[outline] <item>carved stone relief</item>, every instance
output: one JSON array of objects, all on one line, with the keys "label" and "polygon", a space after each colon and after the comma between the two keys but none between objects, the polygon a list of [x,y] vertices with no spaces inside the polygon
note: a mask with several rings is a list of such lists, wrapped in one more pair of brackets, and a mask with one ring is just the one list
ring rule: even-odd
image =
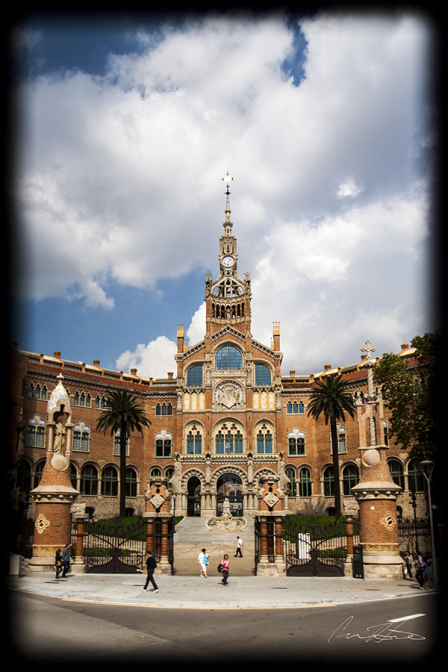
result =
[{"label": "carved stone relief", "polygon": [[236,410],[245,408],[244,395],[244,390],[239,384],[231,381],[224,381],[216,385],[213,394],[213,410],[230,409]]}]

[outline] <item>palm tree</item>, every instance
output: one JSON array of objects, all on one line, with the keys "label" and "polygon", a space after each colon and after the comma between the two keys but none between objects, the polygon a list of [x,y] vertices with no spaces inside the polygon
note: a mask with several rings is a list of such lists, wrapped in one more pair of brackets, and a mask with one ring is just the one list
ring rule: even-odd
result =
[{"label": "palm tree", "polygon": [[105,435],[109,429],[112,437],[118,430],[120,433],[120,517],[125,517],[126,483],[126,446],[128,435],[132,431],[137,430],[143,435],[143,426],[149,426],[151,423],[135,395],[124,390],[111,392],[106,396],[107,408],[102,412],[98,418],[96,427],[97,431],[104,431]]},{"label": "palm tree", "polygon": [[356,406],[351,394],[347,392],[347,384],[343,379],[342,374],[337,375],[327,375],[321,380],[317,381],[317,388],[312,393],[307,413],[317,420],[323,412],[326,425],[330,419],[334,480],[335,512],[336,517],[341,517],[341,502],[339,480],[338,447],[337,421],[345,421],[345,411],[354,419]]}]

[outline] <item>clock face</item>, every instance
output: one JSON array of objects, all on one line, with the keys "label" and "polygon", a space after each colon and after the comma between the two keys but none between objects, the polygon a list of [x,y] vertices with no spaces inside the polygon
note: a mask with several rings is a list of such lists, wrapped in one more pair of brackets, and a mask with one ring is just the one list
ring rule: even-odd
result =
[{"label": "clock face", "polygon": [[230,268],[234,263],[234,259],[232,257],[228,256],[227,256],[223,258],[222,263],[226,268]]}]

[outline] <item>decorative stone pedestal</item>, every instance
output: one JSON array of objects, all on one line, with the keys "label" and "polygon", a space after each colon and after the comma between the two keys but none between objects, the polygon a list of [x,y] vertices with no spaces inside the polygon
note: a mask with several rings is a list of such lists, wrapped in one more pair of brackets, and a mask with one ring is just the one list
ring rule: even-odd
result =
[{"label": "decorative stone pedestal", "polygon": [[230,503],[228,498],[225,498],[223,505],[223,512],[221,516],[217,517],[210,517],[207,521],[206,526],[212,531],[226,532],[241,531],[247,526],[247,521],[242,517],[233,517],[230,511]]},{"label": "decorative stone pedestal", "polygon": [[169,538],[171,533],[169,528],[172,524],[171,505],[171,494],[168,490],[166,480],[159,477],[152,477],[146,492],[146,511],[143,515],[147,520],[147,541],[146,548],[156,557],[157,567],[154,574],[172,574],[172,565],[170,558]]},{"label": "decorative stone pedestal", "polygon": [[71,433],[72,428],[69,397],[62,383],[63,376],[59,375],[60,381],[52,393],[48,402],[48,442],[47,457],[40,483],[31,493],[35,501],[35,526],[34,543],[32,547],[33,554],[28,563],[30,571],[42,571],[55,572],[55,552],[71,542],[71,525],[72,521],[71,508],[79,493],[72,485],[69,476]]},{"label": "decorative stone pedestal", "polygon": [[285,514],[283,503],[285,495],[281,489],[279,476],[270,475],[262,480],[260,490],[258,494],[258,507],[259,511],[258,524],[258,540],[260,552],[257,564],[257,576],[286,576],[286,562],[284,558],[283,549],[282,519]]},{"label": "decorative stone pedestal", "polygon": [[358,503],[360,526],[360,542],[363,552],[364,578],[403,579],[403,560],[399,554],[398,525],[396,506],[396,499],[402,488],[392,481],[386,456],[388,448],[384,441],[384,415],[381,395],[373,387],[373,368],[376,362],[370,358],[370,352],[376,348],[370,348],[370,341],[366,341],[367,348],[361,348],[368,353],[365,362],[367,369],[368,393],[365,406],[358,404],[358,422],[359,428],[361,473],[359,483],[351,489]]}]

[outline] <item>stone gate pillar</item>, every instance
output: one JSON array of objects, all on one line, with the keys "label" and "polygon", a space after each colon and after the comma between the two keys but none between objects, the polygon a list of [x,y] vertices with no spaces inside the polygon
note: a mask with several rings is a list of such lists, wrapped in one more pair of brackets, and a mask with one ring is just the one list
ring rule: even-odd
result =
[{"label": "stone gate pillar", "polygon": [[[48,415],[48,426],[46,462],[39,485],[31,491],[35,504],[34,542],[32,548],[32,557],[28,563],[31,571],[55,571],[55,554],[58,547],[62,550],[65,545],[71,543],[71,530],[72,520],[71,507],[80,493],[71,484],[70,478],[71,428],[71,411],[69,397],[62,383],[63,377],[60,373],[58,384],[50,396],[47,407]],[[84,571],[83,563],[77,566],[77,571]]]},{"label": "stone gate pillar", "polygon": [[258,513],[260,520],[260,541],[261,551],[257,569],[257,576],[286,576],[286,563],[283,555],[282,519],[285,514],[284,507],[284,494],[280,487],[280,476],[270,475],[261,480],[258,495]]},{"label": "stone gate pillar", "polygon": [[171,512],[171,495],[167,486],[166,480],[160,477],[151,477],[146,493],[146,511],[143,515],[147,520],[147,550],[150,550],[157,558],[157,567],[154,573],[161,574],[171,574],[171,565],[169,555],[169,524],[172,517]]},{"label": "stone gate pillar", "polygon": [[363,552],[364,578],[389,578],[402,579],[402,559],[399,553],[398,530],[396,499],[402,488],[392,481],[387,460],[387,447],[384,442],[383,407],[381,395],[375,392],[373,384],[373,371],[376,361],[371,358],[370,352],[376,350],[370,346],[370,341],[366,341],[367,347],[360,350],[368,352],[364,363],[367,368],[368,393],[364,403],[357,406],[359,431],[361,472],[359,483],[351,489],[359,505],[360,541]]}]

